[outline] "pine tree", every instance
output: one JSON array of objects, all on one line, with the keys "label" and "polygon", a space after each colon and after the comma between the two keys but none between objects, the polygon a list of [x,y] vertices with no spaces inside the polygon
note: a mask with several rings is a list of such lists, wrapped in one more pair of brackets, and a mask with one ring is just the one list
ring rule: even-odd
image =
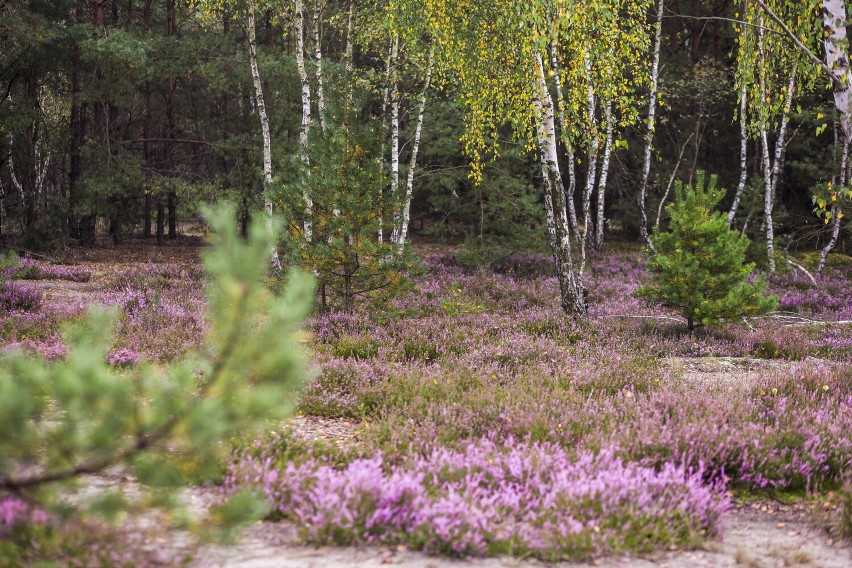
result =
[{"label": "pine tree", "polygon": [[725,214],[714,210],[726,192],[716,188],[716,176],[711,176],[705,186],[705,172],[697,172],[695,187],[676,182],[676,201],[665,208],[671,217],[669,231],[655,230],[652,238],[657,250],[648,260],[648,268],[652,275],[652,283],[637,290],[635,296],[674,308],[686,319],[690,330],[700,325],[736,319],[773,310],[777,304],[777,297],[765,295],[765,282],[760,276],[750,283],[749,276],[755,265],[744,261],[749,239],[730,230]]},{"label": "pine tree", "polygon": [[[310,211],[305,207],[294,207],[295,212],[305,211],[305,217],[290,219],[291,237],[284,245],[302,268],[316,274],[321,308],[338,307],[348,311],[352,309],[358,297],[380,292],[391,293],[406,284],[406,275],[417,267],[410,248],[399,249],[395,243],[377,238],[380,230],[387,234],[393,221],[391,212],[399,209],[403,196],[383,190],[385,180],[378,165],[379,141],[377,129],[371,124],[362,124],[358,119],[362,111],[357,92],[352,101],[331,92],[326,101],[328,119],[323,130],[313,129],[308,139],[310,163],[298,160],[294,183],[280,189],[281,210],[308,195],[312,204]],[[307,238],[302,229],[306,224],[313,228],[311,238]]]}]

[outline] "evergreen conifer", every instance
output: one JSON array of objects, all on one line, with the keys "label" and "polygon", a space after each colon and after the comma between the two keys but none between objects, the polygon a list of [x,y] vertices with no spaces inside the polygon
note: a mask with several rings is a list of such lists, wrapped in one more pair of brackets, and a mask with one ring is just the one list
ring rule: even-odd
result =
[{"label": "evergreen conifer", "polygon": [[777,304],[775,296],[765,296],[766,283],[761,276],[748,281],[755,264],[744,262],[749,239],[730,230],[725,214],[714,210],[726,191],[716,187],[716,176],[711,176],[705,186],[705,172],[697,172],[695,186],[685,185],[679,181],[675,183],[676,201],[665,208],[670,216],[669,231],[655,230],[652,238],[656,251],[652,253],[648,261],[648,268],[652,275],[652,283],[637,290],[637,297],[668,306],[676,310],[687,320],[688,328],[692,330],[698,325],[714,323],[724,320],[732,320],[773,310]]}]

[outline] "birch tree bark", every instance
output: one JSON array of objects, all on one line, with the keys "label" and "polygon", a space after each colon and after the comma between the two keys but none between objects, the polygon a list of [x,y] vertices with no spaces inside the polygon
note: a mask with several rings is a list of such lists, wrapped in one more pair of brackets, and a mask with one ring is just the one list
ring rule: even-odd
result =
[{"label": "birch tree bark", "polygon": [[[267,216],[271,218],[273,211],[273,204],[270,197],[272,181],[271,137],[268,117],[265,106],[262,83],[259,71],[256,42],[255,17],[255,5],[254,0],[249,0],[247,4],[247,35],[249,47],[249,57],[252,77],[255,93],[256,108],[260,119],[263,148],[263,192],[264,208]],[[281,263],[276,249],[273,247],[271,254],[271,263],[274,270],[281,269]]]},{"label": "birch tree bark", "polygon": [[[390,103],[391,89],[391,77],[393,66],[395,65],[394,56],[395,51],[394,48],[395,42],[393,36],[389,42],[388,53],[386,62],[385,81],[383,92],[382,109],[381,148],[379,166],[379,178],[383,179],[384,168],[385,164],[387,123],[387,110]],[[382,196],[382,185],[380,185],[379,190],[378,242],[382,243],[384,239],[384,220],[383,216],[384,206]]]},{"label": "birch tree bark", "polygon": [[[304,9],[303,0],[295,0],[295,19],[297,46],[296,53],[296,61],[301,83],[302,118],[299,136],[300,158],[304,165],[308,166],[310,162],[308,151],[308,139],[311,121],[311,99],[310,84],[305,65],[305,56]],[[303,224],[303,230],[306,241],[311,242],[313,238],[313,228],[311,219],[313,212],[313,203],[310,196],[306,192],[303,196],[305,203],[305,220]]]},{"label": "birch tree bark", "polygon": [[312,24],[313,24],[314,51],[317,85],[317,107],[319,115],[321,130],[325,132],[327,125],[325,107],[325,95],[323,69],[323,59],[321,45],[321,39],[320,26],[322,6],[318,0],[314,5]]},{"label": "birch tree bark", "polygon": [[587,111],[588,119],[591,130],[591,140],[587,158],[587,179],[582,201],[583,213],[583,228],[580,240],[580,250],[581,258],[580,272],[584,268],[588,235],[592,229],[591,206],[591,198],[594,190],[597,175],[596,170],[599,147],[598,131],[596,125],[595,113],[597,101],[592,80],[592,72],[590,60],[586,57],[584,63],[587,92]]},{"label": "birch tree bark", "polygon": [[651,71],[651,86],[649,95],[648,116],[646,122],[646,135],[642,175],[639,193],[639,205],[641,217],[640,234],[652,251],[656,250],[650,238],[647,225],[646,198],[651,162],[654,135],[656,122],[655,121],[658,86],[660,51],[661,51],[662,21],[664,6],[664,0],[658,0],[657,9],[657,19],[655,25],[655,39]]},{"label": "birch tree bark", "polygon": [[580,232],[579,230],[574,199],[576,188],[576,159],[566,126],[564,104],[564,97],[562,91],[562,79],[561,66],[559,62],[557,46],[552,41],[550,45],[551,69],[554,75],[557,98],[557,116],[561,139],[565,149],[569,180],[569,186],[566,195],[569,221],[575,238],[579,239]]},{"label": "birch tree bark", "polygon": [[[760,128],[760,136],[762,148],[762,165],[764,180],[764,213],[766,245],[769,272],[773,274],[776,270],[776,265],[774,257],[774,230],[772,217],[778,177],[780,172],[780,166],[785,150],[785,139],[795,86],[797,68],[794,64],[789,80],[777,139],[775,144],[774,161],[770,157],[770,147],[768,137],[768,125],[764,122]],[[765,61],[763,18],[760,19],[761,26],[758,30],[758,49],[761,60]],[[766,83],[766,74],[761,70],[759,74],[759,80],[760,90],[765,99],[768,95],[768,89]]]},{"label": "birch tree bark", "polygon": [[[845,0],[823,0],[823,22],[826,33],[824,44],[827,67],[835,73],[834,90],[835,106],[840,116],[840,121],[844,136],[843,151],[841,159],[840,184],[842,188],[846,183],[846,172],[849,146],[852,141],[852,115],[850,107],[850,89],[852,89],[852,73],[850,73],[849,46],[847,35],[848,14]],[[826,246],[822,249],[817,270],[820,274],[824,269],[828,255],[836,245],[840,234],[841,218],[837,205],[831,207],[832,219],[832,231],[830,239]]]},{"label": "birch tree bark", "polygon": [[396,236],[392,241],[396,244],[397,250],[401,252],[405,244],[409,227],[410,215],[410,208],[413,192],[414,177],[419,149],[428,91],[430,87],[434,61],[434,52],[430,49],[428,64],[423,90],[420,97],[417,119],[413,140],[412,152],[410,157],[406,185],[406,191],[397,230],[395,227]]},{"label": "birch tree bark", "polygon": [[748,139],[746,115],[747,109],[747,87],[744,83],[740,92],[739,112],[741,141],[740,156],[740,177],[728,217],[728,224],[732,226],[747,180],[747,151]]},{"label": "birch tree bark", "polygon": [[545,185],[545,204],[549,239],[556,263],[556,269],[560,287],[561,304],[564,311],[575,316],[584,316],[587,312],[586,293],[572,259],[570,228],[566,209],[565,192],[559,167],[555,129],[553,101],[548,90],[541,55],[536,53],[537,85],[537,97],[533,100],[538,118],[537,142]]},{"label": "birch tree bark", "polygon": [[600,174],[597,185],[597,205],[596,228],[594,243],[595,248],[599,250],[603,247],[605,223],[605,193],[608,176],[613,139],[613,126],[612,105],[611,101],[607,101],[607,105],[605,111],[605,117],[607,122],[606,131],[606,138],[600,170]]},{"label": "birch tree bark", "polygon": [[391,111],[391,136],[390,159],[390,196],[393,203],[397,202],[399,195],[399,138],[400,98],[398,88],[398,75],[396,67],[396,61],[398,54],[399,39],[397,34],[393,39],[391,56],[391,60],[394,62],[390,69],[390,77],[389,88],[390,98],[389,102]]}]

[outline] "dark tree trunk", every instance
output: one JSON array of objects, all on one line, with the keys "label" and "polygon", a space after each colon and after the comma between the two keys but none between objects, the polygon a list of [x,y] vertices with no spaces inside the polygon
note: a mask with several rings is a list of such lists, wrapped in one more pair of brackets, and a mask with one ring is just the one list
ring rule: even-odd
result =
[{"label": "dark tree trunk", "polygon": [[[72,51],[71,60],[72,65],[71,74],[71,94],[69,156],[68,189],[68,228],[69,238],[80,239],[79,203],[80,198],[78,186],[81,172],[81,151],[85,129],[86,104],[80,100],[81,47],[75,43]],[[75,10],[75,20],[77,24],[81,24],[83,20],[83,2],[79,0]]]},{"label": "dark tree trunk", "polygon": [[157,212],[156,235],[156,241],[158,245],[163,245],[165,238],[165,206],[162,198],[157,200]]},{"label": "dark tree trunk", "polygon": [[174,190],[170,190],[168,194],[168,237],[171,241],[177,238],[177,216],[176,212],[177,204],[177,198]]},{"label": "dark tree trunk", "polygon": [[[174,109],[174,96],[176,88],[176,77],[173,75],[168,78],[168,88],[166,100],[166,111],[169,129],[167,139],[167,159],[173,162],[173,156],[174,146],[172,142],[176,137],[177,133],[177,127]],[[168,238],[172,240],[177,238],[177,219],[176,215],[177,197],[175,190],[169,190],[168,195]],[[173,38],[176,34],[176,17],[175,4],[176,0],[167,0],[167,36]]]},{"label": "dark tree trunk", "polygon": [[[147,168],[150,168],[151,154],[151,149],[148,141],[152,132],[151,123],[151,85],[150,81],[145,81],[144,88],[144,103],[142,132],[143,142],[143,160]],[[152,235],[152,215],[153,201],[150,182],[146,172],[145,177],[143,215],[143,238],[150,238]],[[151,9],[152,0],[145,0],[143,8],[143,24],[146,34],[150,28]]]}]

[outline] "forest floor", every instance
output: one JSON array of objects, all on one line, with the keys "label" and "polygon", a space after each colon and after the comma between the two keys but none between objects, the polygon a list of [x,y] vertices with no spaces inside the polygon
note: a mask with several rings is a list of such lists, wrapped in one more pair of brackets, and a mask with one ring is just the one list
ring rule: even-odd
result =
[{"label": "forest floor", "polygon": [[[730,566],[760,567],[803,566],[839,568],[852,566],[852,551],[848,542],[836,539],[825,527],[828,523],[825,519],[838,506],[832,498],[823,494],[781,502],[764,497],[735,498],[734,505],[723,517],[721,538],[711,540],[699,550],[672,549],[645,556],[608,557],[589,564],[570,562],[565,566],[654,567],[672,568]],[[401,547],[374,546],[358,547],[303,546],[294,526],[286,522],[259,522],[246,529],[234,545],[199,544],[184,532],[163,532],[156,522],[147,523],[137,520],[127,528],[136,534],[130,539],[145,549],[156,550],[159,557],[184,558],[193,566],[276,567],[298,568],[396,565],[414,568],[465,566],[494,568],[506,566],[541,566],[542,562],[520,558],[471,558],[459,559],[431,556]],[[120,247],[101,247],[93,249],[73,249],[71,261],[93,273],[89,281],[36,280],[28,283],[41,290],[46,305],[87,304],[96,300],[116,278],[141,267],[161,264],[196,265],[202,246],[202,241],[190,238],[156,248],[147,243],[136,241]],[[790,370],[794,364],[790,361],[744,357],[701,357],[672,355],[662,359],[664,367],[687,385],[710,386],[733,392],[751,388],[765,372]],[[294,438],[310,442],[320,440],[345,452],[358,446],[362,429],[359,420],[350,417],[334,418],[302,413],[281,427]],[[195,488],[188,491],[187,497],[196,513],[202,513],[214,499],[214,490]],[[95,476],[85,485],[95,492],[100,487],[129,487],[133,485],[119,473],[115,475]]]}]

